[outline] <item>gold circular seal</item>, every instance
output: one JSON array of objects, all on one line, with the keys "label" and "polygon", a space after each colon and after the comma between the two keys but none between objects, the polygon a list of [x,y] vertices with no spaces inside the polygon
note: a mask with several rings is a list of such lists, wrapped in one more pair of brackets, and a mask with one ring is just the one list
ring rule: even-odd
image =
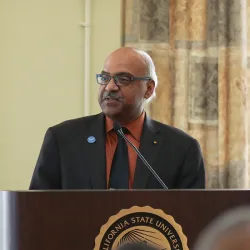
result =
[{"label": "gold circular seal", "polygon": [[94,250],[111,250],[116,248],[123,244],[130,242],[144,242],[150,245],[150,244],[160,249],[173,250],[189,250],[187,244],[187,238],[183,233],[180,225],[176,223],[173,217],[164,213],[162,210],[153,208],[149,206],[140,207],[134,206],[129,209],[123,209],[118,214],[111,216],[106,224],[101,227],[99,235],[95,238],[95,246]]}]

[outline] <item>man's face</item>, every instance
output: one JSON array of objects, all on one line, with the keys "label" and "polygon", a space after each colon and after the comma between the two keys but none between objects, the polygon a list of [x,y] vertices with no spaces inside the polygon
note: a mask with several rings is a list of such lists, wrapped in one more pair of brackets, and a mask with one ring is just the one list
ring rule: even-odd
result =
[{"label": "man's face", "polygon": [[[143,103],[146,94],[150,96],[153,92],[152,85],[151,83],[151,87],[148,87],[147,81],[138,80],[132,81],[128,84],[125,83],[129,81],[130,77],[142,77],[146,76],[146,69],[145,64],[140,56],[134,53],[120,54],[122,53],[115,53],[108,58],[105,63],[102,73],[105,80],[105,76],[119,76],[119,78],[123,84],[119,84],[118,87],[113,77],[107,85],[100,85],[99,92],[98,100],[103,113],[112,119],[117,120],[127,120],[131,119],[136,118],[140,115],[143,110]],[[153,86],[154,89],[154,83]]]}]

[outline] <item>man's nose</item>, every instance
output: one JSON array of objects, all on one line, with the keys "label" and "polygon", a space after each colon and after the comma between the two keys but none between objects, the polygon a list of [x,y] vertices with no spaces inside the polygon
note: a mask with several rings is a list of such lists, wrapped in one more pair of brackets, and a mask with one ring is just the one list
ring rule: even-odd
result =
[{"label": "man's nose", "polygon": [[107,84],[105,89],[108,91],[118,91],[119,89],[119,88],[115,83],[115,82],[114,78],[111,78],[111,79],[108,84]]}]

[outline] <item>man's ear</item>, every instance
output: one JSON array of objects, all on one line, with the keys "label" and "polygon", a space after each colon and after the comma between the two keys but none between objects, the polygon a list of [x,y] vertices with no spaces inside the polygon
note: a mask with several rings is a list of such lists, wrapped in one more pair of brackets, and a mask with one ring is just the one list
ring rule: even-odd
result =
[{"label": "man's ear", "polygon": [[145,93],[144,98],[146,99],[150,98],[153,94],[155,89],[155,84],[154,80],[149,80],[151,81],[148,81],[146,85],[147,85],[147,89]]}]

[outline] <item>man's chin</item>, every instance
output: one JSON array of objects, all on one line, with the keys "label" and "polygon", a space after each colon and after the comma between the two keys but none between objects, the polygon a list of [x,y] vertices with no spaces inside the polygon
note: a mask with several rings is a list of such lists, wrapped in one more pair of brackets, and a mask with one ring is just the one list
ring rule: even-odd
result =
[{"label": "man's chin", "polygon": [[103,113],[108,117],[115,120],[115,118],[119,117],[121,114],[121,109],[113,107],[106,107],[102,109]]}]

